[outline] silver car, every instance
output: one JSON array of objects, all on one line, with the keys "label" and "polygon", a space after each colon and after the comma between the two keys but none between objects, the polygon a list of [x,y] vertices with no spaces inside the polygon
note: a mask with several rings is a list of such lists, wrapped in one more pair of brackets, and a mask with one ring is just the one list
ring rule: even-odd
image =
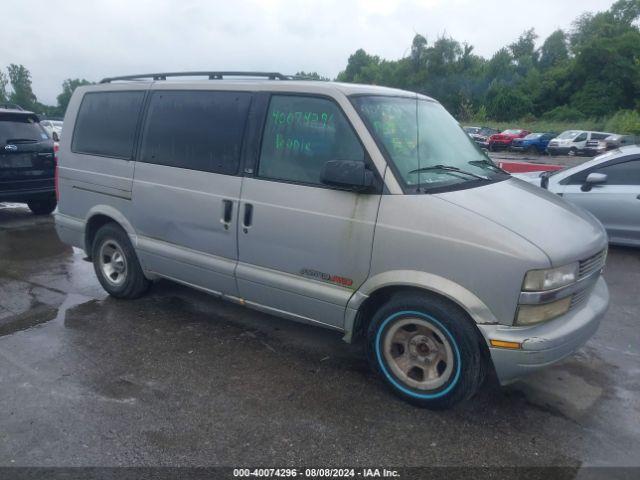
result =
[{"label": "silver car", "polygon": [[70,133],[61,138],[58,169],[59,203],[55,225],[61,240],[85,251],[103,288],[116,298],[141,297],[156,278],[170,279],[252,308],[341,332],[345,341],[364,340],[372,368],[397,395],[421,406],[443,409],[474,395],[491,368],[503,384],[564,358],[582,346],[596,330],[608,306],[609,294],[601,274],[607,251],[606,233],[597,219],[555,195],[513,178],[494,165],[436,100],[415,93],[373,86],[295,80],[276,73],[241,73],[266,79],[232,79],[238,72],[196,72],[208,80],[171,82],[172,73],[105,79],[101,84],[77,88],[64,117]]},{"label": "silver car", "polygon": [[563,197],[568,201],[592,213],[604,226],[608,234],[610,243],[625,246],[640,247],[640,145],[622,147],[608,152],[578,166],[554,172],[533,172],[525,174],[515,174],[520,178],[546,189]]}]

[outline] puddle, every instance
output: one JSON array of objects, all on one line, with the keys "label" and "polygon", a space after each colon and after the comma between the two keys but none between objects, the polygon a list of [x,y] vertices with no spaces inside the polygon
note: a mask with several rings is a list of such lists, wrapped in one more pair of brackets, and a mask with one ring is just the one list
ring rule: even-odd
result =
[{"label": "puddle", "polygon": [[0,337],[8,335],[34,327],[54,320],[61,323],[65,322],[67,311],[79,305],[87,303],[95,299],[82,295],[72,293],[67,295],[62,303],[57,307],[44,304],[34,304],[25,312],[0,319]]},{"label": "puddle", "polygon": [[53,307],[45,305],[40,305],[30,309],[26,312],[21,314],[11,316],[0,321],[0,337],[12,334],[35,326],[44,323],[48,322],[56,318],[57,309]]}]

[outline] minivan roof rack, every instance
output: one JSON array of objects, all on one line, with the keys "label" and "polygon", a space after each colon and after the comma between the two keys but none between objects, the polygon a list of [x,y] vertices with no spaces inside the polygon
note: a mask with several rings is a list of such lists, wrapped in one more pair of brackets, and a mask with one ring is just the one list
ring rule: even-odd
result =
[{"label": "minivan roof rack", "polygon": [[275,72],[238,71],[237,71],[197,71],[193,72],[176,72],[154,73],[120,76],[103,78],[99,83],[109,83],[113,81],[124,80],[141,80],[145,79],[160,80],[165,80],[169,77],[192,77],[201,76],[208,77],[209,80],[219,80],[229,76],[242,77],[264,77],[270,80],[291,80],[296,78],[296,77]]}]

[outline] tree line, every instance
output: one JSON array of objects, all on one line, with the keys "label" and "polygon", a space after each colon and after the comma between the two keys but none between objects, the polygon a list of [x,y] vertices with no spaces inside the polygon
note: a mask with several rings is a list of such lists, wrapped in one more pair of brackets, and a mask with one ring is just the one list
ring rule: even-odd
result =
[{"label": "tree line", "polygon": [[[615,118],[626,133],[640,133],[640,0],[618,0],[608,10],[597,13],[586,13],[578,17],[568,31],[556,30],[536,48],[537,36],[534,29],[525,30],[513,43],[501,48],[489,59],[475,54],[473,46],[446,36],[440,36],[430,43],[426,36],[415,34],[408,56],[397,60],[386,60],[360,49],[349,57],[346,68],[336,76],[339,81],[383,85],[424,93],[437,99],[461,121],[477,120],[509,121],[541,119],[560,122],[576,122],[587,119]],[[0,103],[13,103],[46,116],[63,116],[74,89],[90,82],[85,79],[65,79],[55,106],[39,103],[32,89],[31,74],[24,65],[10,64],[4,72],[0,70]],[[316,72],[297,72],[300,77],[327,80]]]},{"label": "tree line", "polygon": [[38,101],[32,87],[31,73],[24,65],[10,64],[7,68],[7,74],[0,69],[0,104],[8,104],[17,105],[27,110],[32,111],[51,118],[63,117],[73,92],[78,86],[91,84],[88,80],[82,79],[65,79],[62,85],[62,91],[57,97],[57,105],[46,105]]},{"label": "tree line", "polygon": [[473,46],[443,35],[430,43],[425,35],[415,34],[409,55],[398,60],[386,60],[360,49],[350,56],[346,68],[337,76],[339,81],[384,85],[423,93],[437,99],[461,121],[490,119],[500,121],[540,118],[556,121],[578,121],[590,118],[631,115],[638,122],[635,128],[640,129],[640,0],[618,0],[607,11],[583,14],[574,21],[570,30],[556,30],[536,48],[537,36],[534,29],[527,30],[512,43],[500,49],[489,60],[475,54]]}]

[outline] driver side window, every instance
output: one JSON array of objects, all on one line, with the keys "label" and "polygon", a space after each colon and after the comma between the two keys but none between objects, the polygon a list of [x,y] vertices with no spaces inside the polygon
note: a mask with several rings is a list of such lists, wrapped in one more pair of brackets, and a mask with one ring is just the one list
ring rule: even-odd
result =
[{"label": "driver side window", "polygon": [[634,160],[597,167],[590,168],[577,173],[570,177],[567,184],[574,185],[583,185],[588,175],[592,173],[601,173],[607,175],[606,185],[640,185],[640,159],[634,159]]},{"label": "driver side window", "polygon": [[259,177],[310,184],[321,184],[320,176],[323,167],[328,160],[347,160],[364,162],[365,156],[363,149],[350,125],[337,105],[332,101],[324,98],[293,95],[274,95],[271,99],[263,135],[258,171]]}]

